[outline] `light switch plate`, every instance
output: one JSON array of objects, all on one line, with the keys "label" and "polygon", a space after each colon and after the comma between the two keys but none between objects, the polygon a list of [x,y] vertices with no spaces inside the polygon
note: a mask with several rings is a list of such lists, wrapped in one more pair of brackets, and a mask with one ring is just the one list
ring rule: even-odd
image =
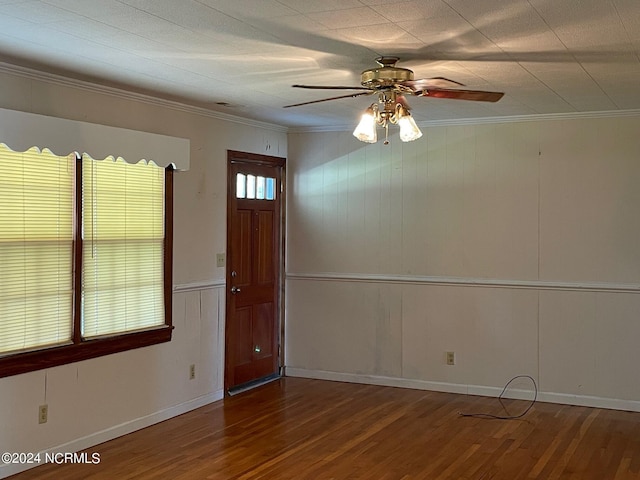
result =
[{"label": "light switch plate", "polygon": [[217,267],[224,267],[226,263],[226,257],[224,253],[220,253],[216,254],[216,261]]}]

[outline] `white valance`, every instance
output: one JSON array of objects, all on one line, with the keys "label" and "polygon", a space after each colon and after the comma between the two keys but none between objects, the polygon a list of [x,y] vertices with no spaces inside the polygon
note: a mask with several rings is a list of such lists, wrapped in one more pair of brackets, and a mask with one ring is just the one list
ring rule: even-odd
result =
[{"label": "white valance", "polygon": [[14,151],[25,151],[32,147],[47,148],[57,155],[62,156],[72,152],[87,153],[93,158],[100,159],[109,156],[120,157],[133,164],[143,159],[164,167],[172,164],[179,170],[188,170],[190,162],[190,141],[187,139],[84,122],[4,109],[0,109],[0,142],[5,144]]}]

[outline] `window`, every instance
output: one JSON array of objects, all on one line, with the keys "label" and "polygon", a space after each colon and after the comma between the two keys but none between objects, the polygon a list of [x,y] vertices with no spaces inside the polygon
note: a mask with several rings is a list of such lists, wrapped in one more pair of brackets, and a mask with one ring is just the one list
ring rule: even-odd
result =
[{"label": "window", "polygon": [[0,350],[3,354],[52,345],[68,343],[72,338],[72,327],[73,299],[72,295],[73,209],[74,186],[73,177],[75,154],[59,158],[46,149],[41,154],[36,148],[23,153],[15,153],[0,145],[3,172],[0,178],[0,305],[1,333]]},{"label": "window", "polygon": [[127,164],[123,159],[95,161],[85,154],[82,161],[83,189],[82,308],[82,336],[88,338],[128,331],[160,326],[164,324],[163,273],[164,213],[164,169],[141,162],[137,164]]},{"label": "window", "polygon": [[25,152],[14,152],[0,143],[0,158],[3,168],[0,178],[0,322],[0,377],[21,373],[171,340],[172,168],[165,169],[144,161],[134,164],[110,157],[96,161],[85,154],[80,160],[73,154],[63,157],[33,148]]}]

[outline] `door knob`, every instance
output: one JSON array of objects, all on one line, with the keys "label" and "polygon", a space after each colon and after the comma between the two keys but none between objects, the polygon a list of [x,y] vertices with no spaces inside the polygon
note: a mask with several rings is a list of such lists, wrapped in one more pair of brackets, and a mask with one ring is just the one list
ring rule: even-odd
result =
[{"label": "door knob", "polygon": [[231,289],[231,293],[233,294],[240,293],[241,291],[241,289],[235,286],[234,285]]}]

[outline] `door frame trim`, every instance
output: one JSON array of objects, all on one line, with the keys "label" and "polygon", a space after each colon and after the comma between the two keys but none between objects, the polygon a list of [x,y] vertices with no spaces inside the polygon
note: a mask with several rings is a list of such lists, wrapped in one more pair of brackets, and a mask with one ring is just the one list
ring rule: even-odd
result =
[{"label": "door frame trim", "polygon": [[225,325],[224,362],[224,389],[225,395],[229,395],[229,389],[227,371],[228,328],[230,287],[231,283],[231,272],[228,261],[229,257],[230,230],[230,220],[232,212],[231,203],[231,196],[234,191],[235,179],[230,178],[231,164],[243,163],[254,165],[261,165],[280,168],[280,182],[281,186],[279,194],[280,212],[278,260],[279,273],[276,280],[278,295],[276,313],[277,311],[278,332],[277,373],[279,377],[283,375],[285,362],[284,358],[285,314],[284,316],[285,294],[286,212],[286,158],[231,150],[227,150],[227,191],[226,200],[227,204],[226,225],[225,284]]}]

